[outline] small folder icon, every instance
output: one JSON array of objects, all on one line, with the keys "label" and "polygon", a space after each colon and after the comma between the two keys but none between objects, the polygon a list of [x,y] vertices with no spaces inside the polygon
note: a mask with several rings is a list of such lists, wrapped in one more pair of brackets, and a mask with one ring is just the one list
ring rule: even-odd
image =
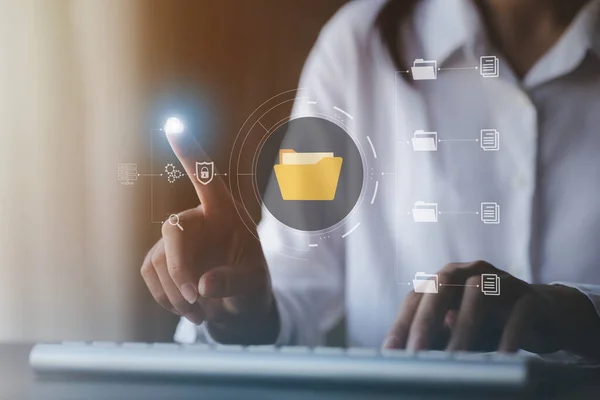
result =
[{"label": "small folder icon", "polygon": [[427,274],[423,272],[416,272],[413,282],[413,288],[416,293],[438,293],[438,274]]},{"label": "small folder icon", "polygon": [[412,210],[414,222],[438,222],[438,203],[430,203],[419,201],[414,204],[413,211]]},{"label": "small folder icon", "polygon": [[282,195],[283,200],[300,200],[304,201],[313,200],[332,201],[335,197],[343,160],[343,157],[334,157],[334,153],[319,153],[315,152],[305,153],[298,153],[290,149],[281,149],[279,155],[279,163],[274,166],[275,175]]},{"label": "small folder icon", "polygon": [[437,61],[428,61],[421,59],[416,59],[414,62],[413,67],[411,68],[414,81],[415,80],[433,80],[437,79],[437,74],[438,70],[437,65]]},{"label": "small folder icon", "polygon": [[427,132],[419,130],[414,133],[412,140],[413,150],[416,152],[428,152],[437,151],[438,145],[438,136],[437,132]]}]

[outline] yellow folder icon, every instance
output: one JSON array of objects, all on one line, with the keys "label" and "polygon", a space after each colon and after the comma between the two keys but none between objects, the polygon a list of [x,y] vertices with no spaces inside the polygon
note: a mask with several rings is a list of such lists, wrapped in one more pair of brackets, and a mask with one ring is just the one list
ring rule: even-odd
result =
[{"label": "yellow folder icon", "polygon": [[330,201],[335,198],[338,182],[343,160],[342,157],[334,157],[334,153],[298,153],[291,149],[281,149],[279,155],[279,163],[274,166],[275,173],[281,192],[283,200],[319,200]]}]

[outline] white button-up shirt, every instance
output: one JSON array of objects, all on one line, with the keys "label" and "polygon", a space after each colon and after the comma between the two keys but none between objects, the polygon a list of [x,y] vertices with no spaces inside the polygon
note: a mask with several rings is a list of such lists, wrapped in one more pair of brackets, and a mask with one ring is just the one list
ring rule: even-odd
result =
[{"label": "white button-up shirt", "polygon": [[[520,81],[489,43],[474,5],[469,0],[424,0],[418,5],[411,22],[402,28],[406,60],[437,60],[438,80],[412,82],[411,75],[397,72],[374,25],[383,1],[364,0],[348,3],[325,27],[306,64],[300,84],[317,105],[298,100],[293,114],[330,113],[335,106],[354,116],[346,121],[355,135],[365,138],[368,134],[378,154],[375,166],[379,189],[375,203],[365,201],[348,222],[347,227],[360,226],[347,237],[334,233],[300,260],[289,256],[289,248],[306,246],[306,238],[294,234],[266,215],[259,230],[269,266],[281,319],[280,344],[321,345],[324,334],[345,315],[349,345],[380,347],[417,272],[435,273],[449,263],[485,260],[517,277],[532,283],[568,282],[588,295],[598,309],[600,305],[600,28],[600,2],[595,0],[583,9],[563,36]],[[438,132],[437,152],[413,152],[411,139],[416,130]],[[415,223],[411,211],[416,201],[438,203],[438,223]],[[182,319],[175,340],[187,342],[210,338],[205,330]],[[478,69],[481,56],[498,55],[500,78],[482,78]],[[482,202],[496,202],[500,207],[500,224],[483,224],[479,210]],[[496,129],[499,133],[500,151],[483,151],[479,140],[481,129]]]}]

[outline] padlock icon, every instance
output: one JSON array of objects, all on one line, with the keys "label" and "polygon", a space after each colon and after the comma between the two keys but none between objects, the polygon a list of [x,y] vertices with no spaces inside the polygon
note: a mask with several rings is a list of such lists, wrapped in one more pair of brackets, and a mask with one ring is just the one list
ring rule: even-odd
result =
[{"label": "padlock icon", "polygon": [[206,167],[202,167],[200,175],[201,179],[209,179],[209,169],[205,166]]},{"label": "padlock icon", "polygon": [[212,181],[214,173],[214,162],[196,162],[196,177],[199,183],[206,185]]}]

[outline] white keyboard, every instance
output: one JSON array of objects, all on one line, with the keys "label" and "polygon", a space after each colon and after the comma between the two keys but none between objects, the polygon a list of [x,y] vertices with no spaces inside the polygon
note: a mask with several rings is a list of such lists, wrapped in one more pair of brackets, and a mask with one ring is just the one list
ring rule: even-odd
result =
[{"label": "white keyboard", "polygon": [[51,375],[69,376],[73,375],[135,377],[173,379],[216,379],[284,380],[350,384],[409,385],[456,388],[477,387],[509,388],[515,390],[524,389],[531,381],[538,359],[514,355],[431,352],[410,352],[394,350],[323,348],[255,346],[224,346],[129,343],[114,343],[94,342],[86,343],[39,344],[30,352],[30,364],[38,376]]}]

